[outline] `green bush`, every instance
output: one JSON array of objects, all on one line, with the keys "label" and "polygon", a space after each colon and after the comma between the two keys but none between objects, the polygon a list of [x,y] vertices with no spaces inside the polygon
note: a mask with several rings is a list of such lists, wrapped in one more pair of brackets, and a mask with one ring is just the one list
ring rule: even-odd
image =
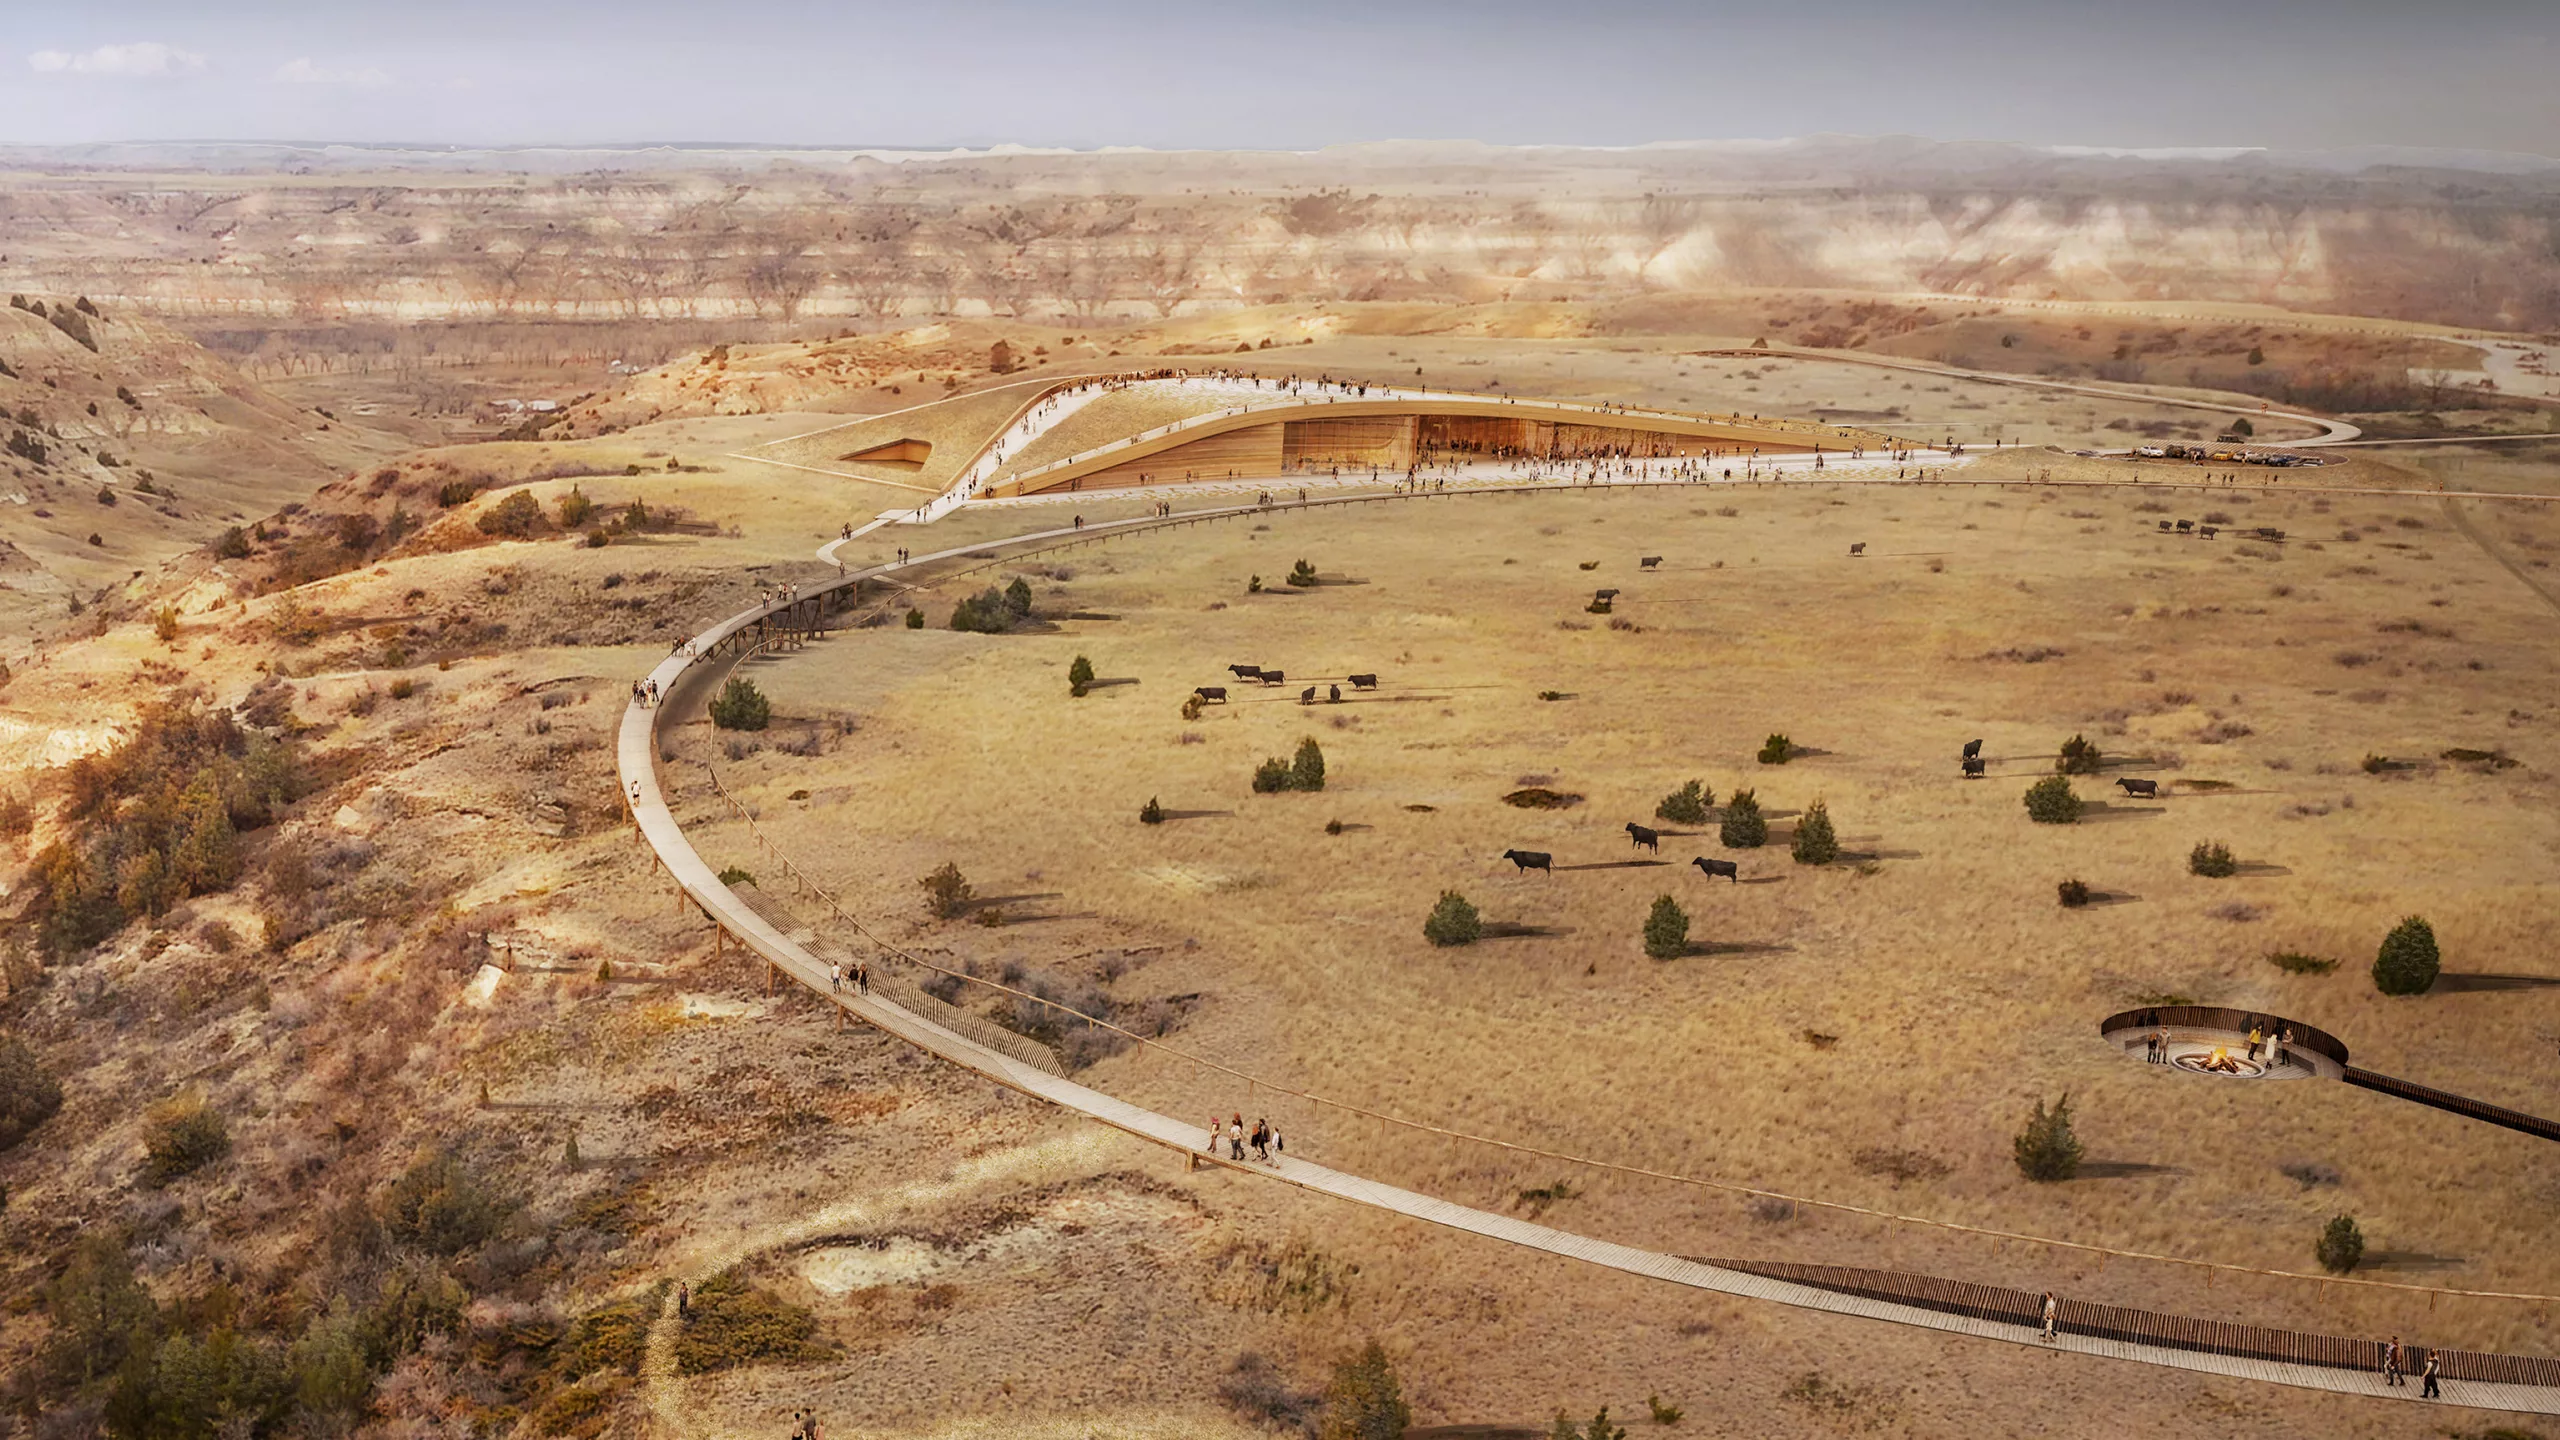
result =
[{"label": "green bush", "polygon": [[2331,973],[2338,967],[2339,961],[2302,952],[2272,952],[2265,957],[2269,963],[2290,974],[2305,975],[2318,975]]},{"label": "green bush", "polygon": [[31,1049],[15,1036],[0,1036],[0,1151],[8,1151],[59,1110],[63,1096],[58,1081],[42,1065]]},{"label": "green bush", "polygon": [[827,1358],[833,1351],[818,1338],[818,1322],[810,1312],[728,1270],[694,1289],[689,1311],[675,1342],[675,1358],[681,1374],[700,1375],[758,1363],[784,1363]]},{"label": "green bush", "polygon": [[143,1178],[148,1185],[161,1186],[211,1165],[229,1153],[231,1140],[225,1119],[197,1097],[183,1097],[156,1108],[146,1127]]},{"label": "green bush", "polygon": [[1481,937],[1482,927],[1480,913],[1456,890],[1443,891],[1422,927],[1425,938],[1433,945],[1443,947],[1471,944]]},{"label": "green bush", "polygon": [[1768,832],[1767,821],[1758,804],[1755,791],[1746,789],[1734,792],[1727,802],[1720,828],[1720,841],[1726,848],[1756,848],[1766,843]]},{"label": "green bush", "polygon": [[1164,823],[1165,814],[1157,799],[1152,796],[1141,808],[1138,817],[1143,824],[1154,825]]},{"label": "green bush", "polygon": [[528,490],[517,489],[485,511],[477,518],[476,526],[484,534],[514,538],[528,537],[543,528],[543,517],[538,503]]},{"label": "green bush", "polygon": [[905,623],[906,628],[919,630],[925,628],[926,624],[924,613],[921,608],[912,607],[906,612]]},{"label": "green bush", "polygon": [[1358,1353],[1337,1363],[1324,1395],[1324,1410],[1319,1434],[1322,1440],[1400,1440],[1411,1424],[1411,1409],[1402,1397],[1399,1382],[1382,1346],[1373,1338]]},{"label": "green bush", "polygon": [[[1586,1426],[1577,1426],[1561,1408],[1556,1412],[1546,1440],[1626,1440],[1627,1430],[1609,1420],[1609,1407],[1603,1405]],[[1648,1401],[1656,1424],[1667,1425],[1676,1423],[1682,1413],[1677,1407],[1663,1407],[1656,1398]]]},{"label": "green bush", "polygon": [[1704,824],[1709,817],[1709,809],[1714,803],[1713,795],[1700,780],[1691,779],[1678,791],[1665,796],[1657,805],[1655,818],[1681,824]]},{"label": "green bush", "polygon": [[2199,842],[2192,848],[2188,861],[2188,868],[2193,875],[2209,878],[2227,878],[2236,874],[2239,868],[2237,860],[2227,846],[2218,841]]},{"label": "green bush", "polygon": [[2326,1224],[2314,1244],[2314,1259],[2328,1273],[2342,1275],[2352,1272],[2361,1262],[2366,1247],[2358,1223],[2350,1216],[2342,1214],[2334,1217]]},{"label": "green bush", "polygon": [[757,885],[756,877],[749,871],[742,867],[732,865],[721,870],[717,878],[724,886]]},{"label": "green bush", "polygon": [[2073,824],[2081,815],[2084,805],[2066,778],[2057,774],[2036,781],[2024,793],[2024,804],[2033,822],[2043,824]]},{"label": "green bush", "polygon": [[1017,576],[1007,586],[1003,595],[1003,605],[1005,610],[1017,619],[1028,618],[1031,614],[1033,606],[1033,596],[1026,580]]},{"label": "green bush", "polygon": [[2040,1183],[2060,1182],[2073,1178],[2085,1152],[2073,1129],[2069,1100],[2067,1093],[2049,1109],[2040,1097],[2025,1128],[2013,1140],[2013,1157],[2018,1168],[2027,1179]]},{"label": "green bush", "polygon": [[243,559],[249,555],[250,549],[247,535],[241,527],[233,526],[224,530],[215,543],[214,552],[218,559]]},{"label": "green bush", "polygon": [[2056,762],[2056,772],[2066,775],[2086,775],[2099,773],[2102,757],[2099,748],[2082,735],[2076,734],[2061,746]]},{"label": "green bush", "polygon": [[2441,959],[2436,937],[2428,920],[2412,914],[2402,919],[2382,942],[2372,969],[2373,982],[2382,994],[2398,996],[2423,994],[2432,987],[2440,974]]},{"label": "green bush", "polygon": [[936,920],[947,921],[958,918],[967,911],[974,897],[973,887],[966,880],[956,863],[948,861],[919,880],[919,886],[924,890],[929,914]]},{"label": "green bush", "polygon": [[1281,793],[1291,788],[1291,767],[1286,760],[1271,756],[1258,764],[1252,777],[1251,788],[1256,793]]},{"label": "green bush", "polygon": [[1657,960],[1677,959],[1686,953],[1690,926],[1689,917],[1670,895],[1664,893],[1653,902],[1643,926],[1643,946],[1645,955]]},{"label": "green bush", "polygon": [[583,525],[593,512],[594,506],[592,501],[584,495],[579,487],[573,485],[572,490],[559,499],[557,507],[558,523],[562,529],[576,529]]},{"label": "green bush", "polygon": [[1808,808],[1799,821],[1791,848],[1792,857],[1797,863],[1820,866],[1830,864],[1839,857],[1840,847],[1824,801],[1817,799]]},{"label": "green bush", "polygon": [[433,1148],[420,1153],[388,1189],[382,1204],[382,1226],[393,1241],[434,1255],[451,1256],[473,1249],[494,1237],[514,1207],[514,1201],[490,1188],[472,1168],[448,1152]]},{"label": "green bush", "polygon": [[1027,611],[1027,587],[1023,588],[1026,599],[1025,609],[1019,613],[1010,607],[1005,593],[991,587],[973,596],[965,598],[954,608],[949,627],[956,631],[991,634],[1006,634]]},{"label": "green bush", "polygon": [[716,728],[746,731],[761,731],[768,727],[771,717],[771,705],[752,681],[742,677],[732,676],[707,708]]},{"label": "green bush", "polygon": [[1326,786],[1326,767],[1324,757],[1318,742],[1312,737],[1303,738],[1296,750],[1291,767],[1291,789],[1304,792],[1321,792]]},{"label": "green bush", "polygon": [[580,1317],[569,1329],[562,1372],[573,1377],[582,1377],[603,1370],[636,1376],[645,1356],[652,1315],[633,1300],[605,1305]]},{"label": "green bush", "polygon": [[1068,672],[1071,696],[1083,697],[1096,679],[1094,668],[1088,657],[1078,654],[1071,663]]},{"label": "green bush", "polygon": [[1773,732],[1765,740],[1757,755],[1758,762],[1765,765],[1783,765],[1791,759],[1796,749],[1788,737],[1782,733]]},{"label": "green bush", "polygon": [[2058,886],[2059,903],[2065,908],[2078,908],[2088,905],[2092,897],[2090,888],[2084,881],[2074,878],[2061,881]]},{"label": "green bush", "polygon": [[1286,578],[1286,583],[1293,587],[1311,587],[1319,584],[1317,572],[1310,562],[1304,559],[1299,559],[1295,563],[1291,572]]},{"label": "green bush", "polygon": [[130,1356],[149,1351],[158,1331],[161,1316],[148,1290],[143,1287],[121,1236],[108,1226],[84,1230],[62,1271],[43,1287],[44,1308],[51,1322],[44,1353],[47,1371],[64,1386],[83,1387],[118,1370]]}]

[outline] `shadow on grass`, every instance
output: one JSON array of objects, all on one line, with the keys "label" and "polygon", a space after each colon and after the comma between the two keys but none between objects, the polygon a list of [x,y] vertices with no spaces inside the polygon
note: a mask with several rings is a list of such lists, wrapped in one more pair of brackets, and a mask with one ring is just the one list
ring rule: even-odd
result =
[{"label": "shadow on grass", "polygon": [[1577,931],[1572,927],[1553,927],[1510,922],[1488,922],[1481,927],[1480,939],[1531,938],[1548,938],[1571,935]]},{"label": "shadow on grass", "polygon": [[2081,908],[2090,908],[2135,903],[2143,899],[2139,895],[2130,893],[2092,890]]},{"label": "shadow on grass", "polygon": [[1575,865],[1557,865],[1552,867],[1556,872],[1610,870],[1616,869],[1661,867],[1671,863],[1660,859],[1638,858],[1611,862],[1593,862]]},{"label": "shadow on grass", "polygon": [[1064,892],[1029,892],[1017,894],[972,897],[966,909],[971,912],[1004,905],[1057,898],[1061,898]]},{"label": "shadow on grass", "polygon": [[1781,943],[1737,941],[1733,942],[1693,942],[1685,946],[1682,953],[1684,957],[1717,957],[1772,954],[1791,952],[1795,948],[1791,944]]},{"label": "shadow on grass", "polygon": [[1166,810],[1162,812],[1165,821],[1169,822],[1194,819],[1231,817],[1236,813],[1232,810]]},{"label": "shadow on grass", "polygon": [[2288,876],[2293,873],[2289,867],[2268,862],[2243,861],[2238,864],[2236,874],[2240,876]]},{"label": "shadow on grass", "polygon": [[1141,681],[1138,677],[1103,677],[1088,682],[1088,690],[1140,685]]},{"label": "shadow on grass", "polygon": [[2082,1179],[2119,1179],[2155,1176],[2183,1175],[2189,1172],[2179,1166],[2130,1161],[2099,1161],[2082,1161],[2075,1175]]},{"label": "shadow on grass", "polygon": [[2090,800],[2083,803],[2080,819],[2081,823],[2152,818],[2168,813],[2168,807],[2159,805],[2137,806],[2115,803],[2104,800]]},{"label": "shadow on grass", "polygon": [[1742,885],[1765,885],[1781,883],[1787,878],[1783,873],[1763,876],[1750,876],[1740,877],[1738,883]]},{"label": "shadow on grass", "polygon": [[2407,1272],[2439,1272],[2458,1268],[2467,1263],[2466,1257],[2438,1255],[2411,1251],[2367,1251],[2362,1258],[2359,1269],[2377,1269]]},{"label": "shadow on grass", "polygon": [[2431,993],[2489,993],[2551,988],[2560,988],[2560,977],[2503,973],[2472,972],[2468,973],[2445,972],[2440,974],[2431,989]]}]

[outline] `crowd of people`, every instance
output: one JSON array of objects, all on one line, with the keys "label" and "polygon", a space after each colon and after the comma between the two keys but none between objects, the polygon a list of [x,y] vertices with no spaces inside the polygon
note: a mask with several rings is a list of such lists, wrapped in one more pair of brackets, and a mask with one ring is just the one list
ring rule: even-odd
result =
[{"label": "crowd of people", "polygon": [[1234,1112],[1223,1125],[1214,1115],[1208,1125],[1204,1151],[1213,1156],[1218,1155],[1222,1138],[1227,1148],[1227,1159],[1242,1162],[1249,1147],[1257,1161],[1274,1165],[1282,1158],[1285,1146],[1280,1130],[1266,1119],[1258,1117],[1248,1132],[1240,1112]]}]

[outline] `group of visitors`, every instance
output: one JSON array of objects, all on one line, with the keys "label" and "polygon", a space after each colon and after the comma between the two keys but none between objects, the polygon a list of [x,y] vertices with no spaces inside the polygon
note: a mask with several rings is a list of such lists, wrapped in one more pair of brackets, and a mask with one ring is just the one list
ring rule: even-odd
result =
[{"label": "group of visitors", "polygon": [[[867,962],[856,961],[851,968],[850,973],[858,995],[868,996],[870,975]],[[841,993],[848,974],[847,967],[841,962],[831,962],[829,968],[831,993]]]},{"label": "group of visitors", "polygon": [[1266,1119],[1258,1117],[1248,1132],[1238,1111],[1223,1125],[1213,1116],[1208,1126],[1204,1150],[1213,1156],[1218,1153],[1222,1134],[1226,1142],[1229,1160],[1241,1162],[1248,1147],[1253,1151],[1254,1159],[1275,1165],[1284,1153],[1284,1143],[1280,1130]]},{"label": "group of visitors", "polygon": [[653,707],[658,703],[661,697],[660,685],[653,677],[636,680],[632,683],[631,692],[633,703],[646,707]]},{"label": "group of visitors", "polygon": [[[2405,1386],[2407,1356],[2396,1334],[2382,1347],[2382,1379],[2386,1386]],[[2421,1369],[2422,1399],[2441,1399],[2440,1380],[2440,1358],[2431,1349]]]}]

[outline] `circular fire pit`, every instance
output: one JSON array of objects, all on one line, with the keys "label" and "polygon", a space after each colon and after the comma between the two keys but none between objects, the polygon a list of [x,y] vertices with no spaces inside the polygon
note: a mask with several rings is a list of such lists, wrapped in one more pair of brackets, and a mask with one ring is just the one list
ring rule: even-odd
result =
[{"label": "circular fire pit", "polygon": [[2348,1068],[2348,1048],[2333,1036],[2301,1022],[2259,1012],[2207,1006],[2157,1006],[2124,1012],[2101,1022],[2103,1037],[2133,1056],[2187,1074],[2246,1080],[2317,1078],[2344,1079]]}]

